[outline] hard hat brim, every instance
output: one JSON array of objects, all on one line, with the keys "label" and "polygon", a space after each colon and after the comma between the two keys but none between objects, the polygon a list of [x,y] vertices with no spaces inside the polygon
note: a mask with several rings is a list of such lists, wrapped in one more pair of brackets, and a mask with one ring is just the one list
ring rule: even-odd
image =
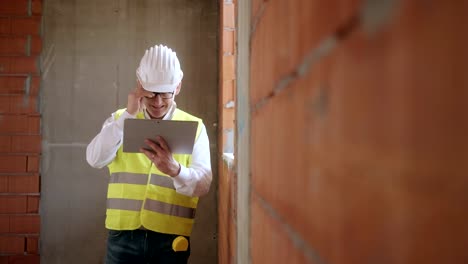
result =
[{"label": "hard hat brim", "polygon": [[155,85],[146,84],[142,84],[142,87],[146,90],[152,92],[164,93],[169,92],[174,92],[180,83],[180,82],[176,84],[164,85],[159,84]]},{"label": "hard hat brim", "polygon": [[180,79],[178,82],[171,84],[161,84],[159,83],[155,84],[144,82],[141,79],[137,70],[137,78],[139,82],[145,90],[152,92],[164,93],[167,92],[174,92],[179,85],[181,81]]}]

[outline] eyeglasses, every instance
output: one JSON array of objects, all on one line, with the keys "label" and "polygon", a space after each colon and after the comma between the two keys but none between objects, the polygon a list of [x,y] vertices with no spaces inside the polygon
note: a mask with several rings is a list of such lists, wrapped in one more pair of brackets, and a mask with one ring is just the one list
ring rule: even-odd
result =
[{"label": "eyeglasses", "polygon": [[155,97],[159,95],[161,98],[162,99],[169,99],[173,98],[173,96],[174,92],[162,92],[164,93],[153,92],[154,96],[153,98],[157,98]]}]

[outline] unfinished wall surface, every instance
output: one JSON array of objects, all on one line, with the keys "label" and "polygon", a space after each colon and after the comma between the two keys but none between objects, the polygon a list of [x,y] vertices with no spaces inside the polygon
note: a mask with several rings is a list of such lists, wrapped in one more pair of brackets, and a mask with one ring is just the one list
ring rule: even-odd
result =
[{"label": "unfinished wall surface", "polygon": [[217,181],[217,144],[218,70],[218,6],[215,0],[194,1],[186,0],[155,0],[151,1],[111,0],[98,1],[88,0],[71,1],[49,0],[44,3],[44,46],[41,63],[43,77],[41,102],[43,141],[41,227],[41,262],[46,263],[102,263],[105,255],[106,233],[104,225],[108,169],[99,170],[91,168],[85,161],[85,147],[100,130],[103,122],[115,110],[126,106],[128,92],[135,87],[135,70],[146,48],[160,43],[168,45],[177,52],[184,74],[182,92],[176,99],[178,107],[204,119],[211,145],[214,178],[210,193],[200,200],[192,241],[191,263],[217,263],[217,222],[216,203]]},{"label": "unfinished wall surface", "polygon": [[271,0],[266,1],[254,0],[252,4],[251,63],[251,181],[251,263],[313,263],[317,264],[364,263],[468,263],[466,247],[468,243],[467,206],[468,176],[468,113],[466,109],[468,94],[468,53],[466,48],[468,44],[468,6],[466,1],[315,1],[308,0],[288,1]]},{"label": "unfinished wall surface", "polygon": [[40,185],[39,165],[41,156],[40,116],[37,105],[40,80],[38,62],[39,55],[42,47],[40,32],[40,24],[42,12],[41,0],[7,0],[0,2],[0,263],[39,263],[39,247],[40,217],[39,213]]}]

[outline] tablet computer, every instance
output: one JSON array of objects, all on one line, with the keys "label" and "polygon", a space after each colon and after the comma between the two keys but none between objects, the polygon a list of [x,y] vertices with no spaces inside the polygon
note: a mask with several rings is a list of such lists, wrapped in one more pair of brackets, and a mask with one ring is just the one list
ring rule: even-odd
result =
[{"label": "tablet computer", "polygon": [[146,139],[155,139],[158,135],[164,138],[166,141],[173,154],[192,154],[194,144],[198,125],[198,122],[194,121],[180,121],[166,120],[144,119],[126,119],[124,122],[123,152],[140,152],[140,148],[150,148],[144,141]]}]

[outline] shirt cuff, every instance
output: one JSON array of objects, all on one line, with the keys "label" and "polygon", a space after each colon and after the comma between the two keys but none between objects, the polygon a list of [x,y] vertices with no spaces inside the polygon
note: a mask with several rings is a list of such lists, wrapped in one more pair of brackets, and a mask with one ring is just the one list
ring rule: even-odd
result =
[{"label": "shirt cuff", "polygon": [[187,185],[187,184],[190,180],[190,173],[189,169],[182,165],[180,165],[181,167],[181,169],[178,175],[171,178],[173,179],[175,184],[179,185],[177,186],[182,186]]}]

